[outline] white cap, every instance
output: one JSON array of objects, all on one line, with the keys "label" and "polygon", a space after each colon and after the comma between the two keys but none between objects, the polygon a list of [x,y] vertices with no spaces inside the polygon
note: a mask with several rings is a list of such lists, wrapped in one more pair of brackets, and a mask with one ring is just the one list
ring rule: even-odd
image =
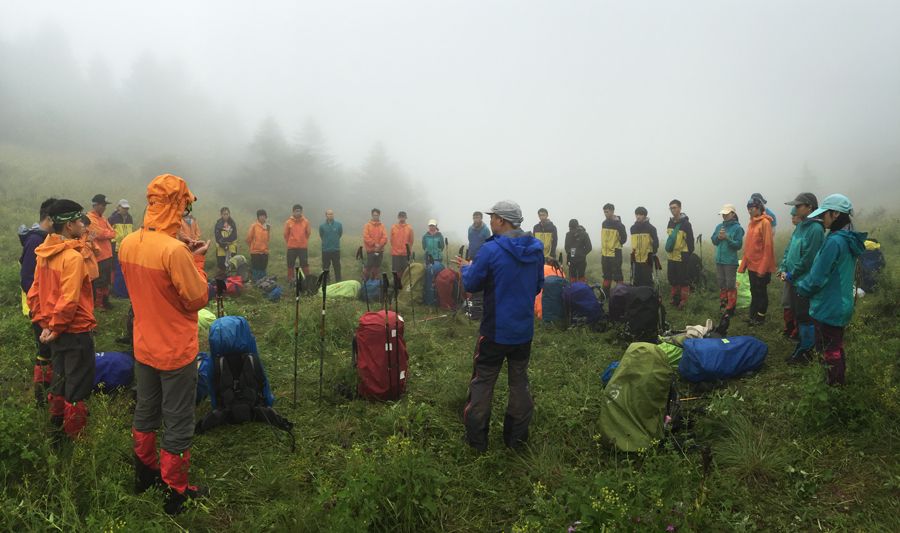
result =
[{"label": "white cap", "polygon": [[718,214],[723,215],[736,212],[736,207],[732,204],[724,204],[723,208],[719,212]]},{"label": "white cap", "polygon": [[117,204],[119,206],[117,207],[130,208],[130,206],[129,202],[125,199],[120,199]]},{"label": "white cap", "polygon": [[438,224],[437,220],[435,219],[431,219],[428,221],[428,225],[430,226],[432,225],[437,226]]}]

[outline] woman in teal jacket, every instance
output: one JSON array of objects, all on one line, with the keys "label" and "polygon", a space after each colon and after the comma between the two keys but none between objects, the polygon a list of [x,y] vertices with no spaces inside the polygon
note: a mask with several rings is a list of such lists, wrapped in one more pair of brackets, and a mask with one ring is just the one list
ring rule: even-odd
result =
[{"label": "woman in teal jacket", "polygon": [[830,385],[843,385],[845,381],[846,358],[843,339],[844,329],[851,319],[854,308],[854,281],[857,257],[864,251],[866,234],[852,231],[851,217],[853,212],[852,203],[845,195],[835,194],[826,198],[817,210],[810,214],[810,218],[819,217],[829,232],[822,247],[816,256],[809,273],[795,285],[799,294],[810,299],[810,314],[817,323],[821,340],[819,348],[822,352],[826,373],[826,382]]},{"label": "woman in teal jacket", "polygon": [[429,255],[435,261],[442,262],[444,249],[445,245],[444,238],[437,226],[437,222],[434,218],[428,221],[428,231],[422,236],[422,244],[427,263]]},{"label": "woman in teal jacket", "polygon": [[735,207],[731,204],[725,204],[719,214],[723,217],[723,222],[717,225],[712,235],[711,240],[716,249],[715,255],[717,280],[719,285],[720,307],[730,316],[734,315],[737,299],[736,274],[739,263],[738,254],[743,245],[744,231],[739,222]]}]

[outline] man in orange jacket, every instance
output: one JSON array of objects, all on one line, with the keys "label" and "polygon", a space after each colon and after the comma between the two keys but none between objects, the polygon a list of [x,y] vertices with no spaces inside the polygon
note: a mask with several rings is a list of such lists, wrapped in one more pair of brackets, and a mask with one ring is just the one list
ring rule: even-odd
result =
[{"label": "man in orange jacket", "polygon": [[[203,268],[208,242],[178,240],[183,214],[190,211],[195,198],[182,178],[169,174],[156,176],[147,187],[148,206],[141,229],[124,238],[119,251],[119,259],[134,310],[134,341],[136,400],[132,433],[137,492],[142,492],[154,485],[163,485],[167,492],[164,510],[171,515],[181,512],[185,501],[198,495],[202,490],[188,484],[190,449],[195,427],[194,412],[198,374],[195,361],[198,350],[198,311],[208,304],[207,276]],[[157,432],[162,424],[165,428],[158,457],[156,448]]]},{"label": "man in orange jacket", "polygon": [[308,243],[311,232],[308,220],[303,215],[303,207],[299,204],[295,204],[292,208],[292,216],[287,219],[284,225],[284,238],[287,249],[286,253],[288,274],[286,279],[291,280],[291,285],[294,285],[294,272],[295,264],[299,259],[299,265],[305,277],[309,277],[310,271],[308,261]]},{"label": "man in orange jacket", "polygon": [[51,422],[57,430],[61,429],[72,439],[78,436],[86,424],[88,411],[85,401],[90,394],[93,385],[95,362],[93,331],[96,326],[94,315],[91,283],[81,251],[84,242],[80,238],[85,231],[83,207],[73,201],[64,199],[53,203],[48,209],[53,231],[35,251],[37,259],[33,283],[28,293],[28,302],[32,321],[42,329],[39,341],[50,346],[53,373],[49,400]]},{"label": "man in orange jacket", "polygon": [[387,243],[387,236],[384,224],[380,222],[380,218],[381,210],[374,207],[371,211],[371,219],[363,226],[363,241],[365,250],[367,254],[366,264],[363,273],[363,279],[379,279],[382,266],[384,248]]},{"label": "man in orange jacket", "polygon": [[391,245],[392,271],[402,274],[406,269],[408,265],[407,249],[411,249],[414,242],[414,237],[412,228],[407,222],[407,215],[405,211],[398,212],[398,220],[396,224],[392,225],[390,241]]},{"label": "man in orange jacket", "polygon": [[747,204],[748,213],[751,217],[744,240],[744,254],[738,272],[742,273],[748,271],[751,296],[749,323],[752,326],[761,325],[765,321],[768,304],[767,286],[770,282],[772,273],[775,272],[774,246],[772,224],[772,217],[766,213],[764,205],[758,198],[753,197]]},{"label": "man in orange jacket", "polygon": [[92,199],[92,210],[87,214],[91,221],[89,231],[93,241],[99,251],[96,257],[99,271],[99,275],[94,282],[94,308],[112,309],[109,297],[110,286],[112,282],[113,266],[112,253],[113,255],[112,242],[116,237],[116,233],[103,214],[109,203],[104,194],[97,194]]},{"label": "man in orange jacket", "polygon": [[251,276],[253,281],[257,281],[267,275],[267,269],[269,254],[270,226],[267,221],[267,212],[263,209],[259,209],[256,214],[258,220],[250,226],[246,240],[248,244],[251,257]]}]

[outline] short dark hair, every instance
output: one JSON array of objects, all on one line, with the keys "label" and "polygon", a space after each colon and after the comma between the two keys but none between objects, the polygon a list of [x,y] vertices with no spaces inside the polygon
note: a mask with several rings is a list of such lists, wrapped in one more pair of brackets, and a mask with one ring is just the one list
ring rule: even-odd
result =
[{"label": "short dark hair", "polygon": [[378,208],[373,208],[370,213],[371,214],[373,214],[378,213],[379,215],[381,214],[381,210]]},{"label": "short dark hair", "polygon": [[540,213],[549,214],[547,209],[542,207],[543,208],[539,208],[538,213],[538,215],[542,214]]},{"label": "short dark hair", "polygon": [[39,221],[42,221],[50,216],[48,212],[50,206],[58,200],[51,197],[42,202],[40,206],[39,213]]},{"label": "short dark hair", "polygon": [[676,205],[679,207],[682,207],[682,205],[681,201],[677,199],[674,199],[669,202],[669,206]]},{"label": "short dark hair", "polygon": [[222,213],[223,215],[225,211],[229,211],[230,213],[230,208],[226,206],[224,206],[220,208],[220,216]]},{"label": "short dark hair", "polygon": [[578,220],[573,218],[574,219],[570,219],[569,224],[569,228],[575,228],[579,226]]},{"label": "short dark hair", "polygon": [[472,215],[474,218],[474,216],[478,216],[483,218],[483,213],[480,211],[474,211]]},{"label": "short dark hair", "polygon": [[640,206],[635,209],[635,213],[636,215],[647,216],[648,212],[646,208],[642,206]]},{"label": "short dark hair", "polygon": [[407,217],[407,213],[404,211],[399,211],[397,216],[400,217],[406,218]]},{"label": "short dark hair", "polygon": [[604,211],[608,210],[613,211],[615,210],[615,206],[613,204],[609,203],[608,203],[604,205],[603,208]]},{"label": "short dark hair", "polygon": [[265,209],[259,209],[256,211],[256,215],[257,217],[262,216],[267,216],[267,213]]},{"label": "short dark hair", "polygon": [[292,211],[297,210],[303,210],[303,206],[300,204],[294,204],[292,208]]}]

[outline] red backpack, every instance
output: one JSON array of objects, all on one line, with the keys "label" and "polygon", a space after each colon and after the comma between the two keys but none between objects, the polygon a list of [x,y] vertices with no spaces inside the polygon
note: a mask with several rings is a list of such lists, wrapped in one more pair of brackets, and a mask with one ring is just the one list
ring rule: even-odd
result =
[{"label": "red backpack", "polygon": [[[408,372],[408,355],[403,335],[404,321],[393,311],[388,311],[389,332],[386,336],[385,319],[385,312],[381,310],[376,312],[366,312],[360,319],[353,341],[353,355],[358,377],[357,391],[359,396],[368,399],[385,401],[398,399],[405,391]],[[388,335],[391,342],[385,342]]]},{"label": "red backpack", "polygon": [[459,273],[448,268],[444,268],[434,277],[434,285],[437,293],[438,305],[441,309],[450,310],[456,310],[459,300]]}]

